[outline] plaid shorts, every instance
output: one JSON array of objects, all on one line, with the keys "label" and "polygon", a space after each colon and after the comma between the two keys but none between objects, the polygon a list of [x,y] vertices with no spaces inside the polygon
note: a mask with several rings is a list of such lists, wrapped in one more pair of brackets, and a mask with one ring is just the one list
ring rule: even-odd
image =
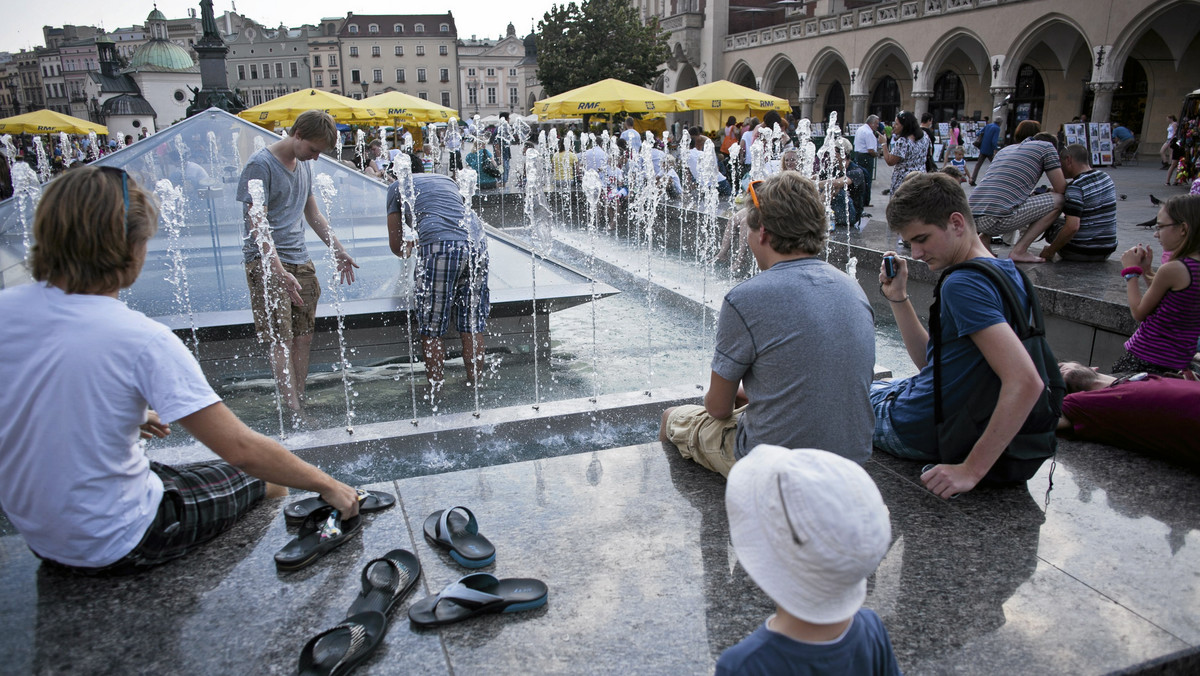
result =
[{"label": "plaid shorts", "polygon": [[472,260],[472,247],[467,241],[441,241],[420,245],[415,298],[419,334],[430,337],[437,337],[446,334],[452,310],[456,317],[456,329],[461,333],[480,333],[486,331],[486,321],[490,313],[490,298],[488,286],[488,259],[486,251]]},{"label": "plaid shorts", "polygon": [[313,333],[315,329],[315,314],[321,292],[313,261],[300,264],[292,264],[281,261],[285,270],[293,275],[301,285],[300,295],[304,302],[303,306],[294,305],[281,283],[272,284],[268,290],[270,306],[269,311],[263,285],[262,260],[257,258],[244,264],[250,295],[251,306],[259,342],[264,343],[270,342],[271,328],[278,342],[290,342],[294,337]]},{"label": "plaid shorts", "polygon": [[122,559],[103,567],[87,568],[69,566],[46,560],[53,567],[90,575],[119,575],[132,573],[179,557],[230,528],[265,496],[266,484],[223,461],[194,464],[176,468],[151,461],[151,469],[163,482],[164,492],[155,517],[138,545]]},{"label": "plaid shorts", "polygon": [[891,455],[902,458],[916,460],[938,461],[937,455],[932,455],[907,446],[896,432],[890,420],[890,409],[900,393],[899,387],[905,380],[871,382],[869,396],[875,416],[875,429],[873,437],[873,446]]},{"label": "plaid shorts", "polygon": [[1055,194],[1048,192],[1036,195],[1032,195],[1006,215],[1000,216],[992,216],[982,215],[974,217],[977,232],[984,235],[996,236],[1028,227],[1055,209]]}]

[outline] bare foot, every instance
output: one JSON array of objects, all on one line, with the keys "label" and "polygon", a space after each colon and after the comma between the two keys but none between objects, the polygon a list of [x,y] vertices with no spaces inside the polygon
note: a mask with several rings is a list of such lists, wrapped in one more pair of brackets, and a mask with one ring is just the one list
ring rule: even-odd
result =
[{"label": "bare foot", "polygon": [[1010,253],[1009,258],[1015,262],[1026,263],[1043,263],[1047,261],[1043,258],[1026,252],[1021,252],[1019,253],[1014,251]]}]

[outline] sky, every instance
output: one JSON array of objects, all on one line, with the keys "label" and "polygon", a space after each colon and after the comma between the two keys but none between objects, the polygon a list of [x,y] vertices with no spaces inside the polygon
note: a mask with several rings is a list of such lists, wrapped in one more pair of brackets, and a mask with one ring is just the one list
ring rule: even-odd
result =
[{"label": "sky", "polygon": [[[101,26],[109,31],[142,23],[155,6],[151,0],[58,0],[54,2],[23,3],[20,12],[6,11],[0,26],[0,51],[16,52],[23,48],[30,49],[43,44],[42,29],[44,25],[60,26],[64,24]],[[493,0],[437,0],[425,6],[429,13],[453,12],[459,38],[468,38],[472,35],[495,38],[503,36],[508,22],[513,22],[519,37],[528,34],[556,0],[503,0],[499,5]],[[351,0],[345,3],[318,2],[314,0],[213,0],[214,12],[217,16],[236,5],[236,11],[265,26],[273,27],[283,23],[293,27],[306,23],[317,24],[322,17],[345,15],[346,10],[361,14],[396,13],[401,5],[393,0]],[[169,19],[185,17],[190,7],[199,11],[199,0],[159,0],[158,6]],[[5,0],[6,4],[17,4],[19,0]],[[408,9],[418,3],[402,3]],[[567,0],[557,0],[557,4],[566,4]]]}]

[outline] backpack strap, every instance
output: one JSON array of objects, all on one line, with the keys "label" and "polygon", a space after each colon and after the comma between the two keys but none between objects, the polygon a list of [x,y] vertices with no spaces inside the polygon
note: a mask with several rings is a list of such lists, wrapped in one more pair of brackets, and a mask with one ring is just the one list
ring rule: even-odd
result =
[{"label": "backpack strap", "polygon": [[950,267],[943,272],[934,290],[934,303],[931,308],[929,322],[934,354],[933,359],[935,406],[935,423],[940,425],[944,420],[941,390],[941,359],[942,343],[940,294],[943,283],[950,274],[962,269],[971,269],[987,277],[996,287],[1006,308],[1013,319],[1008,322],[1022,342],[1028,339],[1045,335],[1044,319],[1038,298],[1031,281],[1024,271],[1017,269],[1022,279],[1029,305],[1028,314],[1023,308],[1017,297],[1014,285],[1008,276],[996,266],[979,260],[969,260]]}]

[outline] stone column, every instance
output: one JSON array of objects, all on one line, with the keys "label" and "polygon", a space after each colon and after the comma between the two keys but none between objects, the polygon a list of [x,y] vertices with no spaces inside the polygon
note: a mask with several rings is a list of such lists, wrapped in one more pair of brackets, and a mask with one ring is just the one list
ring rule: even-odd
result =
[{"label": "stone column", "polygon": [[1015,92],[1015,88],[1008,86],[994,86],[989,90],[993,98],[993,106],[991,114],[991,119],[1000,125],[1000,138],[1002,142],[1006,138],[1007,130],[1007,118],[1009,109],[1005,102],[1006,98]]},{"label": "stone column", "polygon": [[864,94],[851,94],[851,110],[848,122],[861,123],[865,122],[866,112],[866,108],[868,100],[868,95]]},{"label": "stone column", "polygon": [[801,117],[813,121],[813,110],[816,98],[811,96],[801,97],[799,99],[801,110]]},{"label": "stone column", "polygon": [[913,112],[919,121],[924,113],[928,112],[929,102],[932,95],[931,91],[912,91],[913,103]]},{"label": "stone column", "polygon": [[1110,122],[1111,109],[1114,93],[1121,83],[1118,82],[1089,82],[1088,86],[1094,91],[1094,102],[1089,122]]}]

